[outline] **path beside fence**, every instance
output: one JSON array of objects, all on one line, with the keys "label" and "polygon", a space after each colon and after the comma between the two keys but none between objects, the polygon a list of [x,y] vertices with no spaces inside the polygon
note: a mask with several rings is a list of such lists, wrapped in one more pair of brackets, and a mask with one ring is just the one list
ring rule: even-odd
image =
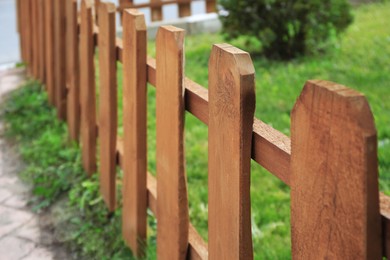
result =
[{"label": "path beside fence", "polygon": [[[48,219],[41,215],[33,212],[28,203],[31,198],[31,187],[19,179],[19,174],[24,164],[19,157],[16,147],[3,137],[4,129],[3,123],[0,119],[0,258],[9,260],[30,259],[35,260],[42,259],[46,260],[55,259],[70,259],[65,250],[59,246],[52,233],[42,230],[42,226],[48,226]],[[0,70],[0,108],[6,95],[22,85],[25,80],[25,69],[11,69],[9,70]],[[47,223],[41,223],[42,219]]]}]

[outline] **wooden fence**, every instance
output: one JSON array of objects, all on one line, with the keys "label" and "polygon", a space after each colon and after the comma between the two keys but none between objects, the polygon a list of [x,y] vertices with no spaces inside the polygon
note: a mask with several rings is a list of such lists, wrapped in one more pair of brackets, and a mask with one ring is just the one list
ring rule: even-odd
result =
[{"label": "wooden fence", "polygon": [[183,17],[192,16],[192,11],[191,2],[204,2],[206,12],[209,13],[216,12],[216,0],[164,0],[166,1],[158,0],[149,0],[149,2],[136,4],[133,0],[119,0],[119,6],[118,10],[121,12],[125,9],[132,8],[136,9],[143,8],[149,8],[151,12],[151,21],[159,21],[163,20],[163,14],[162,7],[165,5],[178,5],[178,16]]},{"label": "wooden fence", "polygon": [[[115,37],[115,5],[101,2],[97,11],[99,27],[95,24],[92,3],[83,0],[79,9],[76,0],[18,0],[19,26],[22,55],[31,76],[41,81],[46,87],[50,103],[56,107],[59,118],[67,121],[70,138],[81,143],[83,166],[89,175],[99,170],[102,196],[110,211],[116,209],[115,168],[119,163],[123,170],[123,238],[136,256],[142,256],[146,237],[147,206],[158,219],[157,232],[157,254],[160,259],[253,259],[250,208],[250,158],[291,187],[292,257],[298,259],[378,259],[390,256],[390,198],[378,192],[377,139],[373,117],[365,97],[356,91],[334,83],[316,80],[307,81],[294,107],[291,117],[291,139],[254,117],[255,101],[254,68],[249,54],[227,44],[217,44],[213,46],[209,63],[209,91],[184,76],[183,52],[184,30],[169,26],[161,27],[158,32],[156,46],[156,59],[147,58],[146,28],[143,14],[133,10],[123,10],[123,40]],[[183,139],[185,109],[209,127],[208,222],[208,245],[203,241],[189,220]],[[147,172],[146,141],[146,92],[147,82],[156,87],[157,179]],[[117,91],[116,62],[123,63],[123,118],[124,140],[117,138]],[[99,50],[99,108],[96,112],[94,48]],[[97,170],[97,143],[99,139],[100,166]]]}]

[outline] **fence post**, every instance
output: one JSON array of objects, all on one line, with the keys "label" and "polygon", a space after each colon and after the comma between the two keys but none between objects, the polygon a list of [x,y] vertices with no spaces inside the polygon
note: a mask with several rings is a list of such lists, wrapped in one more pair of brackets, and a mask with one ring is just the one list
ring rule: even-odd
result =
[{"label": "fence post", "polygon": [[24,12],[26,16],[25,19],[25,29],[24,27],[25,35],[25,44],[24,44],[26,51],[26,59],[27,65],[28,63],[27,70],[29,75],[32,75],[32,57],[33,53],[32,46],[33,48],[32,29],[32,1],[30,0],[26,0],[24,3]]},{"label": "fence post", "polygon": [[74,141],[78,141],[79,136],[80,122],[80,111],[79,78],[79,63],[78,59],[79,55],[79,48],[78,50],[79,42],[78,36],[77,7],[77,0],[66,0],[66,12],[67,20],[66,18],[67,25],[66,23],[67,57],[67,76],[66,78],[68,90],[67,101],[67,118],[70,140]]},{"label": "fence post", "polygon": [[38,70],[39,72],[38,65],[39,57],[38,53],[38,49],[39,43],[38,44],[39,39],[38,34],[38,25],[37,4],[37,0],[30,0],[31,2],[31,25],[32,45],[33,45],[32,50],[32,74],[34,78],[38,78]]},{"label": "fence post", "polygon": [[147,45],[146,34],[146,27],[144,15],[136,10],[124,10],[123,11],[123,72],[123,116],[124,137],[123,186],[122,233],[127,244],[132,250],[137,257],[143,257],[146,240],[147,198],[147,188],[146,184],[147,168],[147,141],[146,136],[147,132],[146,91],[146,49]]},{"label": "fence post", "polygon": [[65,33],[66,33],[65,28],[65,1],[61,0],[54,0],[54,44],[55,60],[54,64],[55,76],[55,97],[56,101],[57,115],[59,119],[66,119],[66,96],[67,92],[66,85],[66,48],[65,44],[66,40]]},{"label": "fence post", "polygon": [[365,97],[361,94],[344,86],[329,82],[315,80],[307,82],[292,111],[291,138],[292,143],[291,166],[291,215],[292,237],[292,256],[296,259],[381,259],[381,237],[378,190],[377,139],[373,116]]},{"label": "fence post", "polygon": [[164,26],[159,28],[156,40],[156,144],[157,196],[157,254],[159,259],[185,259],[188,245],[188,228],[189,224],[187,191],[185,171],[184,154],[184,89],[183,84],[184,74],[183,57],[184,30],[170,26]]},{"label": "fence post", "polygon": [[[151,5],[152,7],[150,8],[151,12],[151,20],[154,21],[161,21],[163,18],[162,6],[158,4],[162,3],[161,2],[161,0],[150,0]],[[153,4],[157,4],[157,6],[153,6]]]},{"label": "fence post", "polygon": [[99,5],[98,15],[99,19],[99,35],[98,39],[100,82],[99,105],[99,130],[100,174],[100,189],[104,200],[109,210],[112,211],[115,209],[115,191],[116,187],[115,183],[116,169],[116,148],[117,126],[117,93],[116,70],[116,37],[115,20],[116,8],[114,4],[101,2]]},{"label": "fence post", "polygon": [[216,0],[206,0],[206,12],[208,13],[212,13],[217,11],[216,8]]},{"label": "fence post", "polygon": [[46,83],[45,74],[45,47],[46,49],[45,42],[45,26],[44,17],[45,19],[44,12],[44,0],[38,0],[38,8],[39,28],[38,27],[39,32],[39,79],[42,81],[40,82],[44,84]]},{"label": "fence post", "polygon": [[81,10],[80,15],[81,19],[80,28],[80,93],[81,115],[81,141],[83,166],[86,172],[90,175],[96,172],[96,138],[97,134],[96,121],[96,106],[95,79],[94,56],[94,47],[93,26],[92,7],[89,0],[83,0],[81,3]]},{"label": "fence post", "polygon": [[208,191],[209,197],[208,215],[209,229],[209,259],[252,259],[253,255],[251,229],[250,202],[250,167],[252,131],[255,103],[254,78],[254,68],[249,54],[227,44],[219,44],[213,46],[209,63],[209,159]]},{"label": "fence post", "polygon": [[178,3],[179,17],[182,17],[191,16],[191,2],[183,2],[179,1]]},{"label": "fence post", "polygon": [[47,89],[49,102],[54,105],[55,104],[54,87],[54,54],[53,49],[54,45],[53,30],[53,0],[45,0],[45,20],[44,18],[45,26],[45,54],[46,62],[45,60],[46,70],[46,87]]}]

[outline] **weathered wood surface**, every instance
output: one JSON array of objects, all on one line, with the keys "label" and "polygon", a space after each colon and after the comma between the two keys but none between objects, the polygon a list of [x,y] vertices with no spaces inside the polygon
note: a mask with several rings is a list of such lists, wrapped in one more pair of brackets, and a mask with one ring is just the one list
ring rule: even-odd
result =
[{"label": "weathered wood surface", "polygon": [[67,64],[66,82],[68,90],[67,99],[67,117],[68,129],[70,140],[74,141],[78,141],[79,137],[80,129],[80,92],[79,85],[80,81],[79,76],[79,50],[78,25],[77,0],[66,0],[66,43],[67,53],[66,66]]},{"label": "weathered wood surface", "polygon": [[45,56],[46,62],[45,60],[46,70],[46,86],[48,97],[49,102],[53,105],[55,104],[54,85],[55,84],[54,79],[54,56],[55,54],[53,49],[54,47],[54,30],[53,25],[54,17],[53,0],[45,0]]},{"label": "weathered wood surface", "polygon": [[124,137],[123,186],[122,232],[125,240],[136,256],[140,257],[145,255],[144,251],[146,242],[147,198],[146,173],[147,175],[147,141],[146,137],[147,129],[146,70],[146,47],[147,47],[145,18],[143,14],[133,9],[133,10],[123,10],[123,70],[125,73],[123,75],[123,121]]},{"label": "weathered wood surface", "polygon": [[157,189],[157,216],[158,220],[157,231],[157,254],[159,259],[184,259],[187,253],[188,241],[188,227],[189,223],[187,189],[185,172],[184,153],[184,89],[183,85],[184,75],[183,57],[184,30],[169,26],[164,26],[159,28],[157,35],[156,46],[156,60],[157,64],[156,78],[157,82],[156,101],[156,167],[158,184]]},{"label": "weathered wood surface", "polygon": [[100,173],[100,190],[104,200],[109,210],[112,211],[116,208],[116,185],[115,181],[116,175],[116,148],[117,126],[117,91],[116,68],[116,49],[115,40],[116,36],[115,19],[115,4],[102,2],[99,5],[98,15],[99,19],[99,36],[98,40],[99,60],[99,77],[100,82],[99,86],[100,90],[99,95],[99,141]]},{"label": "weathered wood surface", "polygon": [[250,180],[250,161],[253,121],[255,105],[254,76],[254,68],[249,54],[227,44],[219,44],[213,46],[209,63],[209,99],[208,172],[208,194],[209,198],[208,211],[208,227],[209,255],[210,259],[253,259],[251,227]]},{"label": "weathered wood surface", "polygon": [[368,104],[363,95],[355,91],[334,83],[323,81],[308,81],[305,86],[292,111],[291,140],[291,215],[292,237],[292,257],[298,259],[381,259],[381,228],[379,208],[377,150],[376,130],[373,117]]},{"label": "weathered wood surface", "polygon": [[96,172],[96,139],[97,135],[96,118],[96,107],[95,78],[94,55],[93,27],[92,6],[89,0],[84,0],[81,2],[80,21],[80,94],[81,116],[81,142],[83,166],[86,172],[90,175]]},{"label": "weathered wood surface", "polygon": [[54,0],[54,39],[54,46],[55,60],[54,64],[55,84],[55,102],[57,110],[57,114],[58,118],[63,120],[66,119],[66,96],[67,92],[66,85],[66,41],[65,32],[66,34],[65,25],[65,1],[61,0]]}]

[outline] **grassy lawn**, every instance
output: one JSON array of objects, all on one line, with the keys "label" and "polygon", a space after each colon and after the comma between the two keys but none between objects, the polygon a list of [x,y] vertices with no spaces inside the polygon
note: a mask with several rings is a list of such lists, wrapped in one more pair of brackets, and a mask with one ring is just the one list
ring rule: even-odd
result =
[{"label": "grassy lawn", "polygon": [[[363,6],[355,10],[355,21],[341,38],[337,48],[331,52],[321,56],[302,58],[287,62],[270,61],[257,57],[252,57],[256,72],[256,117],[267,123],[287,135],[290,134],[290,112],[306,80],[311,79],[322,79],[336,82],[358,90],[366,95],[374,114],[378,131],[380,176],[380,189],[390,196],[390,28],[387,21],[390,16],[390,3]],[[22,154],[29,165],[26,175],[33,179],[37,185],[36,194],[46,199],[37,207],[45,207],[63,191],[69,191],[70,208],[69,220],[73,226],[68,228],[71,232],[66,240],[83,248],[84,252],[79,256],[93,256],[100,259],[123,259],[130,254],[120,239],[120,209],[108,219],[101,199],[98,194],[97,177],[87,180],[81,168],[79,150],[75,145],[64,149],[66,142],[66,127],[55,120],[55,111],[47,105],[46,96],[34,82],[31,88],[16,94],[8,105],[5,118],[11,126],[12,131],[22,145]],[[255,254],[255,259],[290,259],[290,207],[289,188],[257,164],[252,162],[251,192],[252,208],[252,229]],[[191,221],[207,242],[207,155],[208,147],[206,126],[190,114],[186,112],[185,132],[186,158],[190,214]],[[188,77],[207,87],[208,77],[207,66],[212,44],[225,42],[221,35],[203,35],[199,36],[187,36],[185,44],[186,59],[185,72]],[[148,167],[150,172],[155,173],[155,89],[148,86]],[[153,259],[155,248],[155,219],[149,217],[149,237],[148,258]],[[122,134],[122,68],[119,63],[118,79],[119,97],[119,134]],[[154,42],[149,42],[149,55],[154,55]],[[239,41],[230,43],[240,47]],[[53,182],[56,186],[46,184]]]}]

